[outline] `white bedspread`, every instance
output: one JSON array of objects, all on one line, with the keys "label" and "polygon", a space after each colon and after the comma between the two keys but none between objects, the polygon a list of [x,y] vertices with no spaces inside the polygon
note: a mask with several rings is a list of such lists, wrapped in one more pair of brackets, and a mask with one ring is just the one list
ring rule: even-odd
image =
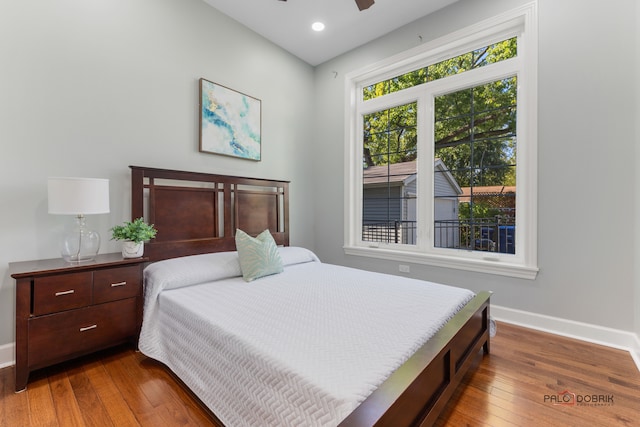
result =
[{"label": "white bedspread", "polygon": [[241,278],[236,252],[201,255],[154,263],[145,270],[145,295],[144,318],[139,347],[143,353],[166,364],[228,426],[289,426],[336,425],[345,417],[457,312],[473,295],[472,291],[416,280],[320,263],[312,252],[299,248],[280,248],[285,266],[284,272],[248,283]]}]

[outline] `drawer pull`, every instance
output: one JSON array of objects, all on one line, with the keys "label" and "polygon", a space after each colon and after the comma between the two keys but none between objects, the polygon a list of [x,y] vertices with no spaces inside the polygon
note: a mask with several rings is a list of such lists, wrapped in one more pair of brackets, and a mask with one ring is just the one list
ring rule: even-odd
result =
[{"label": "drawer pull", "polygon": [[76,291],[72,289],[72,290],[63,291],[57,292],[55,294],[56,297],[65,295],[72,294]]},{"label": "drawer pull", "polygon": [[114,287],[125,286],[127,282],[125,281],[122,282],[114,283],[111,284],[111,287]]},{"label": "drawer pull", "polygon": [[82,327],[80,328],[80,332],[84,332],[89,330],[97,328],[97,324],[92,325],[87,327]]}]

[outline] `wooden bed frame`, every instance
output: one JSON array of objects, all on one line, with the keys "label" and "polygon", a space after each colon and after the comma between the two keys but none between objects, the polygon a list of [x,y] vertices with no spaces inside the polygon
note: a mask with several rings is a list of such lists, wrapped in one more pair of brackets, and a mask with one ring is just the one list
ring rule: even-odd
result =
[{"label": "wooden bed frame", "polygon": [[[151,262],[169,258],[205,253],[235,250],[235,229],[241,229],[251,235],[256,235],[268,228],[279,245],[289,246],[289,193],[287,181],[261,179],[130,166],[132,183],[132,219],[143,217],[158,229],[157,237],[145,245],[145,255]],[[481,349],[488,355],[490,349],[489,326],[491,292],[480,292],[440,330],[347,417],[340,423],[340,427],[355,426],[429,426],[435,422]]]}]

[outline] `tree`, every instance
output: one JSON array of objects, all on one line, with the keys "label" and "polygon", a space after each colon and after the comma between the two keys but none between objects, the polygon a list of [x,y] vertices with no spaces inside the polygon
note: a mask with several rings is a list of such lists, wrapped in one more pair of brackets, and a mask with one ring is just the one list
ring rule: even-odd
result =
[{"label": "tree", "polygon": [[391,164],[415,160],[417,156],[417,131],[416,127],[417,113],[417,106],[415,102],[365,116],[365,124],[364,163],[368,166]]}]

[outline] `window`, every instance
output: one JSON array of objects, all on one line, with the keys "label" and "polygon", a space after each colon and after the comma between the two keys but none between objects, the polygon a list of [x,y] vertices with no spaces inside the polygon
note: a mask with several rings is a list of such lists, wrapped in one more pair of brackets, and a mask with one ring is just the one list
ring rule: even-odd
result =
[{"label": "window", "polygon": [[536,93],[535,4],[530,5],[424,46],[347,77],[349,114],[347,138],[345,251],[350,254],[421,263],[534,279],[537,270],[536,239]]},{"label": "window", "polygon": [[408,244],[416,244],[416,213],[417,102],[410,103],[385,109],[364,116],[363,142],[362,211],[362,240],[372,242],[390,242]]},{"label": "window", "polygon": [[[444,167],[433,171],[434,192],[434,220],[433,227],[436,247],[516,254],[515,236],[517,213],[515,207],[517,163],[516,159],[517,141],[517,77],[511,77],[434,97],[434,160],[442,163]],[[451,214],[451,204],[456,208],[455,214]]]}]

